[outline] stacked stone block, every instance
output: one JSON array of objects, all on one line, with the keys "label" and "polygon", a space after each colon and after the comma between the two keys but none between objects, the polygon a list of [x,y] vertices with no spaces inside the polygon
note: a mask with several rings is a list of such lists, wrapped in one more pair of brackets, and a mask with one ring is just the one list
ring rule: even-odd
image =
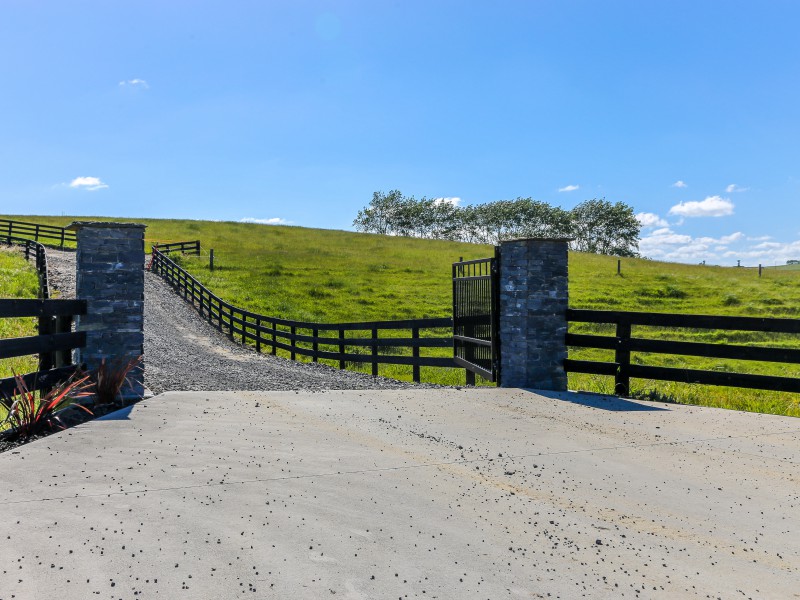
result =
[{"label": "stacked stone block", "polygon": [[567,356],[566,338],[567,326],[566,313],[568,305],[568,239],[547,239],[512,240],[501,243],[499,285],[499,324],[501,359],[501,386],[561,391],[567,389],[567,379],[563,364]]},{"label": "stacked stone block", "polygon": [[[144,225],[139,224],[96,222],[74,222],[69,228],[77,232],[76,283],[77,298],[87,300],[87,314],[77,318],[76,330],[86,332],[86,346],[77,351],[77,362],[86,364],[88,370],[96,369],[104,358],[108,364],[127,362],[143,354],[144,260]],[[144,393],[143,368],[130,373],[132,386],[123,389],[123,398],[141,397]]]}]

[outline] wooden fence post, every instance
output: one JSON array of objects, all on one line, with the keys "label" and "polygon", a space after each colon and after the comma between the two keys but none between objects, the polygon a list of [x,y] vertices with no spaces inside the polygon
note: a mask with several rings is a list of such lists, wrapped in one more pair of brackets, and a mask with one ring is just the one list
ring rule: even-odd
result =
[{"label": "wooden fence post", "polygon": [[373,343],[371,349],[371,354],[373,358],[372,367],[372,376],[377,378],[378,372],[378,364],[377,360],[378,354],[378,347],[376,343],[378,338],[378,329],[372,329],[372,335]]},{"label": "wooden fence post", "polygon": [[[413,380],[416,384],[420,382],[420,369],[419,365],[415,363],[413,366]],[[418,345],[414,345],[412,348],[412,355],[415,360],[420,358],[420,349]],[[419,327],[412,327],[412,340],[419,340]]]},{"label": "wooden fence post", "polygon": [[627,396],[629,393],[630,379],[629,373],[630,359],[630,354],[629,343],[631,335],[631,323],[619,321],[616,327],[617,347],[615,351],[615,361],[618,365],[617,372],[615,378],[615,394],[619,396]]}]

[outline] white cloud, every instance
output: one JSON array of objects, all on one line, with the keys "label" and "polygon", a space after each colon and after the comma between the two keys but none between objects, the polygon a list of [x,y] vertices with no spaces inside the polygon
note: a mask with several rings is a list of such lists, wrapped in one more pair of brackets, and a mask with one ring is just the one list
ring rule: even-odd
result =
[{"label": "white cloud", "polygon": [[745,239],[746,236],[741,232],[736,232],[727,236],[723,236],[719,239],[719,243],[724,244],[728,244]]},{"label": "white cloud", "polygon": [[462,201],[462,199],[458,197],[442,197],[438,198],[434,198],[433,200],[435,204],[443,204],[445,203],[450,204],[453,206],[459,206]]},{"label": "white cloud", "polygon": [[[686,244],[692,242],[691,236],[673,232],[668,226],[654,231],[648,236],[642,237],[640,244],[640,249],[642,249],[642,245],[647,246],[661,247],[665,245]],[[646,251],[642,250],[643,254],[647,255]]]},{"label": "white cloud", "polygon": [[107,189],[109,186],[103,182],[97,177],[77,177],[68,184],[70,188],[83,189],[90,191],[96,191],[102,189]]},{"label": "white cloud", "polygon": [[741,232],[737,232],[717,238],[709,237],[694,237],[674,232],[669,226],[654,231],[640,240],[639,248],[642,255],[652,259],[675,262],[720,264],[735,265],[738,259],[746,266],[769,265],[783,265],[788,260],[800,260],[800,240],[788,243],[771,241],[764,241],[765,235],[759,239],[748,236]]},{"label": "white cloud", "polygon": [[784,265],[789,260],[800,260],[800,240],[786,243],[772,243],[762,249],[761,244],[737,251],[727,253],[733,258],[740,259],[744,265],[751,266],[755,266],[759,264],[768,265]]},{"label": "white cloud", "polygon": [[734,204],[729,200],[716,196],[710,196],[701,201],[682,202],[670,208],[669,213],[685,217],[714,217],[727,216],[733,214]]},{"label": "white cloud", "polygon": [[287,225],[291,223],[291,222],[284,219],[275,217],[275,218],[260,219],[258,218],[243,218],[238,222],[246,223],[250,223],[268,225]]},{"label": "white cloud", "polygon": [[667,227],[668,223],[658,215],[653,213],[643,212],[637,214],[636,217],[642,227],[646,228],[653,227]]},{"label": "white cloud", "polygon": [[558,192],[569,192],[578,190],[581,187],[578,185],[568,185],[566,186],[558,189]]},{"label": "white cloud", "polygon": [[146,80],[135,78],[133,79],[120,81],[119,84],[120,87],[130,87],[144,89],[149,89],[149,85]]},{"label": "white cloud", "polygon": [[670,186],[672,187],[681,188],[685,188],[689,186],[684,182],[685,181],[679,180],[674,183]]},{"label": "white cloud", "polygon": [[725,188],[726,193],[743,192],[750,190],[748,189],[750,188],[738,186],[737,184],[733,183],[729,185]]}]

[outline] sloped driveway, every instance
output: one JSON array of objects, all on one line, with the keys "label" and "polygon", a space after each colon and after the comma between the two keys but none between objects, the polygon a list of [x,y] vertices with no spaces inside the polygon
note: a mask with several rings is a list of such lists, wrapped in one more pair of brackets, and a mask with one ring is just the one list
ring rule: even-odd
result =
[{"label": "sloped driveway", "polygon": [[125,411],[1,454],[0,598],[317,598],[794,598],[800,589],[800,420],[789,418],[567,394],[549,399],[524,390],[450,389],[318,392],[171,392],[147,400]]}]

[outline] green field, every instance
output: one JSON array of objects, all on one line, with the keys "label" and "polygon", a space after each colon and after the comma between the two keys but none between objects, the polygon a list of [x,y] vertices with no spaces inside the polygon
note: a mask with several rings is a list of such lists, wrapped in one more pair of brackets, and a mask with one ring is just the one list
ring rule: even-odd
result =
[{"label": "green field", "polygon": [[[451,309],[450,264],[456,260],[490,256],[493,248],[486,246],[293,227],[222,222],[140,219],[119,219],[147,223],[147,243],[200,239],[204,250],[201,257],[182,257],[181,264],[221,297],[235,305],[270,316],[307,321],[330,322],[449,316]],[[757,269],[716,267],[658,262],[640,259],[622,259],[622,274],[617,276],[617,260],[613,257],[575,253],[570,254],[570,307],[580,308],[797,318],[800,310],[800,269],[767,268],[760,279]],[[800,395],[632,380],[634,396],[781,414],[800,415]],[[634,328],[634,336],[791,347],[800,347],[800,340],[793,336],[697,330],[669,331],[657,328]],[[635,354],[633,360],[648,364],[746,372],[800,377],[800,367],[793,365]],[[611,392],[614,384],[609,377],[570,375],[570,388]],[[423,369],[423,380],[452,384],[464,383],[462,370]],[[15,217],[8,218],[60,225],[71,223],[71,217]],[[610,359],[611,355],[602,351],[570,351],[571,358]],[[380,374],[407,379],[411,372],[404,367],[381,366]],[[571,331],[609,331],[597,326],[574,324]],[[208,250],[215,249],[215,271],[208,269]]]}]

